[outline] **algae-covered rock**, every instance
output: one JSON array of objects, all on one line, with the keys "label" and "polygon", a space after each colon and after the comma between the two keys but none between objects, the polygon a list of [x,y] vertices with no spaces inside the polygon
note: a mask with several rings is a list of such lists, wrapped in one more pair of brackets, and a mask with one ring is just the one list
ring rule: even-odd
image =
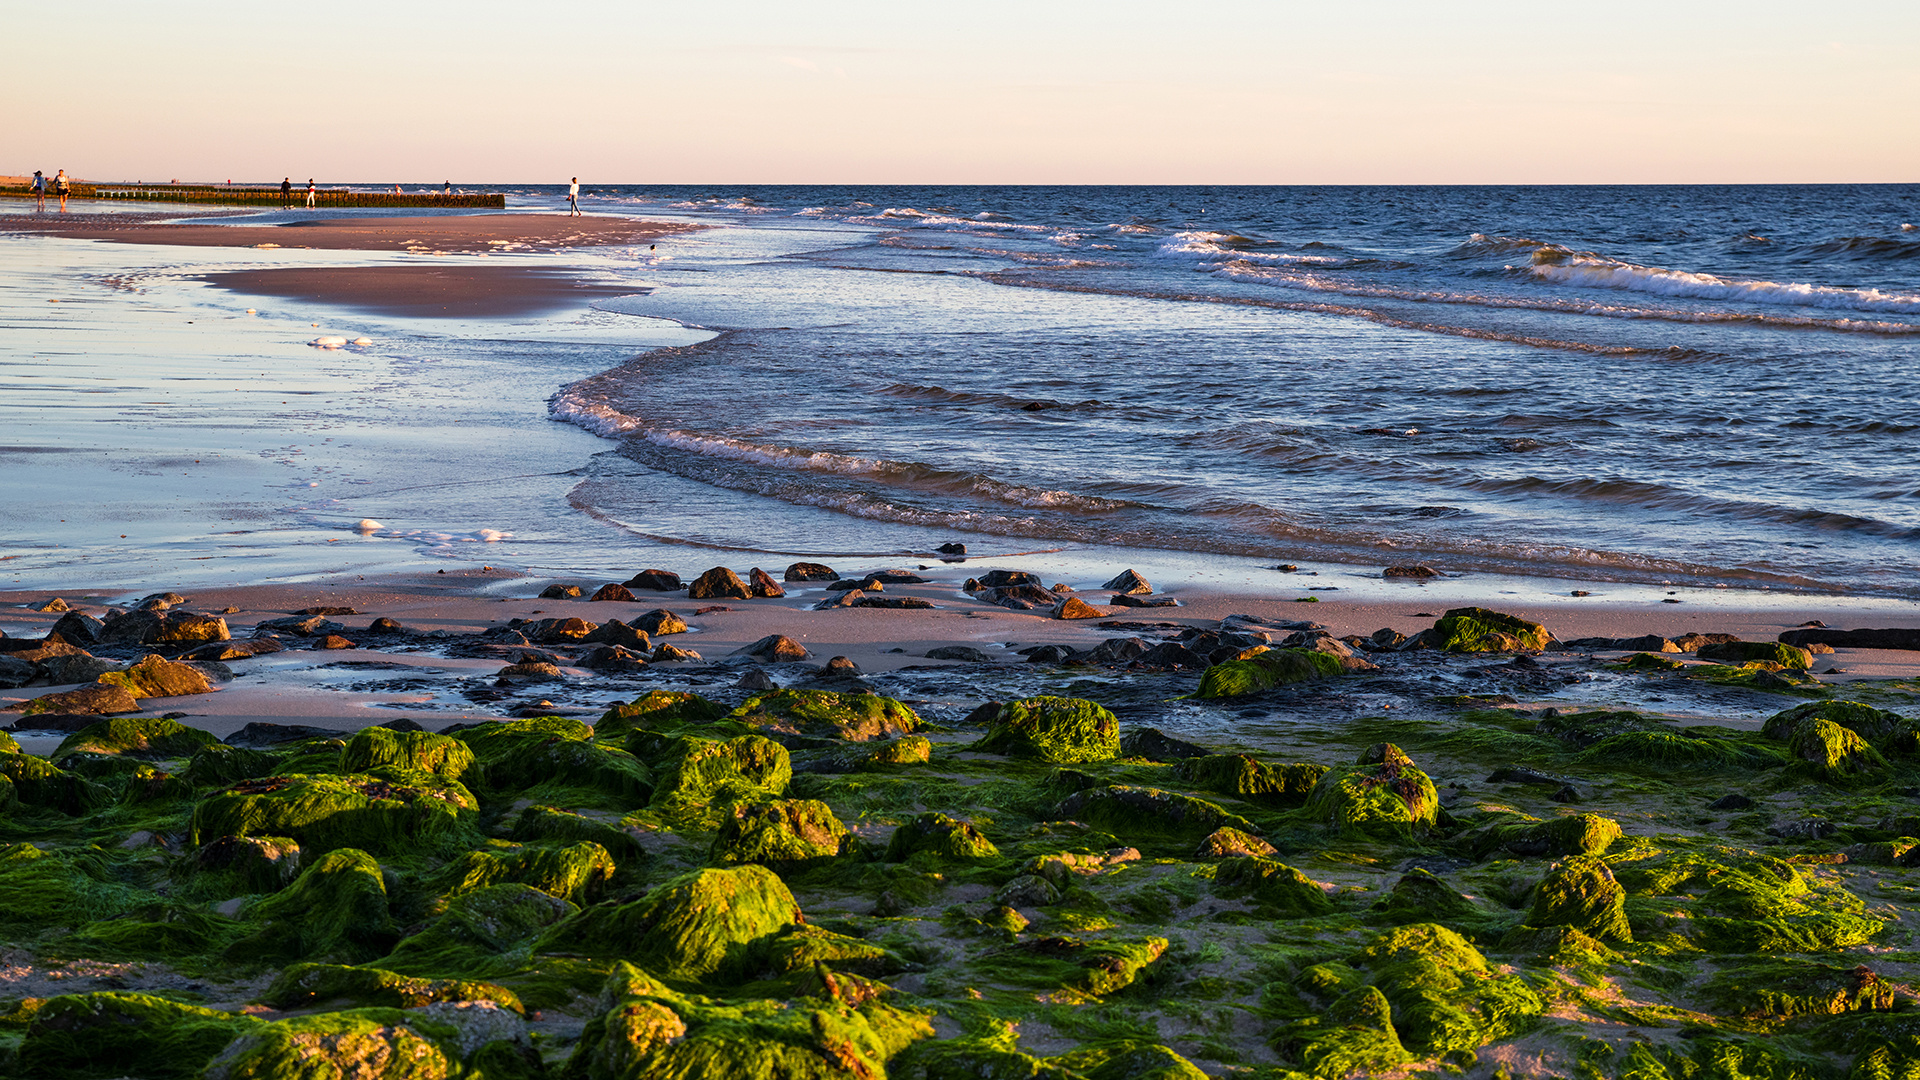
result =
[{"label": "algae-covered rock", "polygon": [[123,670],[104,673],[97,677],[97,683],[124,687],[137,698],[162,698],[210,693],[213,689],[211,682],[199,669],[155,655],[149,655]]},{"label": "algae-covered rock", "polygon": [[1813,718],[1829,721],[1853,732],[1884,753],[1920,753],[1920,722],[1897,713],[1850,701],[1819,701],[1804,704],[1781,711],[1768,719],[1760,730],[1763,737],[1784,742],[1790,740],[1803,721]]},{"label": "algae-covered rock", "polygon": [[191,890],[195,895],[211,898],[225,898],[239,895],[272,893],[284,888],[297,878],[301,867],[301,849],[293,839],[282,837],[241,837],[223,836],[201,846],[193,853]]},{"label": "algae-covered rock", "polygon": [[1827,952],[1862,945],[1884,930],[1884,923],[1865,914],[1865,903],[1839,887],[1814,887],[1791,862],[1747,852],[1724,848],[1717,851],[1692,851],[1648,859],[1615,869],[1617,878],[1632,896],[1679,896],[1693,898],[1689,909],[1680,918],[1649,914],[1643,927],[1635,915],[1635,937],[1641,941],[1669,934],[1705,951],[1745,954],[1780,952]]},{"label": "algae-covered rock", "polygon": [[501,882],[452,897],[443,912],[422,929],[406,938],[378,963],[381,967],[405,974],[449,978],[481,978],[510,973],[524,967],[532,953],[537,937],[580,910],[577,905],[532,886]]},{"label": "algae-covered rock", "polygon": [[62,769],[43,758],[21,753],[0,754],[0,776],[5,778],[18,802],[23,805],[53,810],[72,816],[83,815],[112,802],[112,794],[105,787]]},{"label": "algae-covered rock", "polygon": [[1696,651],[1700,659],[1726,662],[1737,665],[1753,662],[1774,663],[1790,670],[1808,671],[1812,665],[1812,653],[1807,649],[1778,642],[1729,641],[1703,645]]},{"label": "algae-covered rock", "polygon": [[261,750],[214,743],[194,751],[181,777],[196,787],[226,787],[236,782],[271,775],[279,767],[281,760],[278,755]]},{"label": "algae-covered rock", "polygon": [[52,997],[38,1007],[19,1050],[20,1075],[40,1078],[134,1076],[158,1078],[195,1077],[228,1044],[261,1024],[251,1017],[184,1004],[141,993],[108,991]]},{"label": "algae-covered rock", "polygon": [[228,950],[234,959],[268,962],[332,958],[354,963],[383,955],[399,937],[389,911],[385,880],[380,865],[369,853],[351,848],[331,851],[310,863],[290,887],[251,906],[243,916],[258,929]]},{"label": "algae-covered rock", "polygon": [[852,836],[824,801],[807,799],[784,799],[767,803],[737,804],[725,815],[712,847],[712,860],[723,865],[754,863],[785,873],[799,870],[814,862],[835,858],[852,848]]},{"label": "algae-covered rock", "polygon": [[542,951],[578,953],[627,960],[670,981],[733,983],[748,977],[765,962],[768,939],[803,919],[791,892],[773,872],[754,864],[731,868],[694,871],[665,881],[644,897],[631,903],[592,907],[556,927],[540,942]]},{"label": "algae-covered rock", "polygon": [[387,777],[307,775],[276,776],[244,781],[208,797],[193,810],[189,842],[197,844],[222,836],[272,835],[292,837],[310,852],[352,847],[379,852],[408,852],[461,840],[469,832],[479,804],[462,785],[426,774],[392,772]]},{"label": "algae-covered rock", "polygon": [[1178,793],[1143,787],[1115,785],[1079,791],[1061,802],[1052,812],[1056,819],[1080,821],[1129,841],[1149,837],[1168,837],[1193,842],[1226,825],[1252,834],[1259,831],[1252,823],[1211,802]]},{"label": "algae-covered rock", "polygon": [[890,950],[862,939],[831,932],[815,926],[797,925],[783,931],[768,941],[766,947],[767,969],[777,975],[812,971],[816,964],[825,964],[833,970],[868,976],[889,975],[903,970],[905,962]]},{"label": "algae-covered rock", "polygon": [[1088,1080],[1204,1080],[1207,1074],[1180,1055],[1164,1045],[1136,1040],[1120,1040],[1091,1045],[1048,1059],[1047,1064]]},{"label": "algae-covered rock", "polygon": [[705,725],[718,721],[727,714],[725,708],[693,692],[655,690],[630,702],[617,704],[607,710],[595,725],[595,733],[602,737],[615,736],[629,731]]},{"label": "algae-covered rock", "polygon": [[540,804],[524,807],[511,829],[510,839],[520,842],[550,842],[566,845],[585,842],[598,845],[620,862],[637,855],[639,850],[634,836],[616,823],[588,814]]},{"label": "algae-covered rock", "polygon": [[1846,727],[1818,717],[1807,717],[1798,724],[1788,740],[1788,750],[1817,776],[1831,781],[1884,770],[1887,764],[1886,759],[1862,737]]},{"label": "algae-covered rock", "polygon": [[1494,975],[1484,957],[1462,935],[1430,921],[1384,931],[1357,959],[1368,969],[1370,982],[1382,992],[1391,1006],[1394,1027],[1406,1047],[1420,1054],[1464,1053],[1524,1031],[1547,1006],[1519,977]]},{"label": "algae-covered rock", "polygon": [[77,753],[114,754],[153,760],[188,757],[204,747],[218,742],[210,732],[184,726],[174,721],[155,717],[116,717],[91,725],[65,738],[49,757],[57,762]]},{"label": "algae-covered rock", "polygon": [[625,810],[646,804],[654,792],[653,777],[648,767],[628,751],[601,746],[570,728],[551,730],[510,728],[480,735],[470,742],[481,759],[485,789],[496,795],[522,795],[539,800],[578,803],[588,802],[610,809]]},{"label": "algae-covered rock", "polygon": [[1552,637],[1543,625],[1484,608],[1468,607],[1448,610],[1435,624],[1431,632],[1434,647],[1444,651],[1460,653],[1503,652],[1544,649]]},{"label": "algae-covered rock", "polygon": [[1436,922],[1454,929],[1484,918],[1482,912],[1467,898],[1430,871],[1416,867],[1403,874],[1386,894],[1371,907],[1374,915],[1393,922],[1422,921]]},{"label": "algae-covered rock", "polygon": [[824,690],[784,689],[755,695],[732,713],[730,718],[747,726],[779,734],[862,741],[893,737],[915,731],[920,719],[911,708],[891,698],[865,692],[845,693]]},{"label": "algae-covered rock", "polygon": [[432,880],[448,898],[501,883],[518,883],[583,906],[596,899],[618,870],[612,856],[603,845],[588,840],[562,846],[537,846],[506,850],[474,850],[447,864]]},{"label": "algae-covered rock", "polygon": [[855,771],[872,771],[894,766],[926,764],[930,761],[933,747],[932,741],[924,736],[910,735],[879,743],[867,750],[851,763]]},{"label": "algae-covered rock", "polygon": [[904,861],[915,854],[924,853],[935,859],[981,859],[998,857],[999,852],[993,843],[978,829],[970,823],[935,812],[924,812],[895,830],[889,842],[885,857],[892,862]]},{"label": "algae-covered rock", "polygon": [[205,1069],[205,1080],[449,1080],[462,1074],[454,1032],[419,1013],[378,1007],[292,1017],[258,1025],[226,1046]]},{"label": "algae-covered rock", "polygon": [[1260,857],[1228,858],[1219,864],[1214,879],[1214,891],[1224,896],[1246,896],[1262,906],[1279,910],[1284,917],[1308,917],[1332,911],[1332,905],[1321,886],[1296,869],[1278,861]]},{"label": "algae-covered rock", "polygon": [[989,721],[987,733],[969,748],[976,751],[1060,764],[1111,760],[1120,755],[1118,722],[1111,712],[1093,702],[1075,698],[1040,696],[1004,703]]},{"label": "algae-covered rock", "polygon": [[1482,855],[1497,849],[1519,856],[1556,858],[1574,855],[1601,855],[1624,834],[1616,821],[1597,814],[1580,813],[1538,823],[1499,826],[1480,839],[1476,847]]},{"label": "algae-covered rock", "polygon": [[1744,737],[1724,737],[1715,732],[1691,727],[1680,732],[1636,731],[1610,735],[1592,744],[1577,757],[1585,764],[1633,768],[1658,773],[1745,772],[1783,765],[1786,760],[1775,748]]},{"label": "algae-covered rock", "polygon": [[0,926],[9,929],[9,938],[19,938],[48,927],[69,926],[120,916],[144,897],[116,881],[110,865],[99,854],[44,851],[29,842],[0,845]]},{"label": "algae-covered rock", "polygon": [[636,996],[625,999],[589,1023],[568,1065],[568,1074],[591,1080],[707,1080],[718,1077],[765,1077],[783,1080],[871,1080],[888,1075],[887,1062],[905,1047],[933,1034],[927,1015],[873,1002],[857,1005],[812,1000],[719,1002],[673,996]]},{"label": "algae-covered rock", "polygon": [[1341,996],[1323,1014],[1290,1023],[1275,1034],[1272,1044],[1283,1057],[1306,1068],[1313,1076],[1333,1078],[1387,1071],[1411,1059],[1394,1026],[1391,1007],[1379,988],[1362,986]]},{"label": "algae-covered rock", "polygon": [[1258,803],[1279,806],[1297,806],[1303,804],[1317,782],[1328,770],[1324,765],[1298,764],[1275,767],[1246,754],[1217,754],[1183,759],[1175,770],[1183,780],[1209,790],[1240,797]]},{"label": "algae-covered rock", "polygon": [[748,735],[726,740],[688,738],[680,741],[682,752],[666,768],[653,795],[653,804],[720,802],[783,796],[792,779],[791,758],[784,747],[762,736]]},{"label": "algae-covered rock", "polygon": [[1626,893],[1605,862],[1590,856],[1573,856],[1553,865],[1536,889],[1526,924],[1537,927],[1570,926],[1600,941],[1632,941],[1632,934],[1624,908]]},{"label": "algae-covered rock", "polygon": [[504,987],[484,982],[412,977],[379,968],[329,964],[300,963],[287,966],[260,997],[262,1001],[282,1010],[317,1007],[343,1002],[359,1007],[415,1008],[441,1002],[489,1001],[520,1014],[525,1011],[516,993]]},{"label": "algae-covered rock", "polygon": [[1209,699],[1241,696],[1299,682],[1336,677],[1346,669],[1339,658],[1325,652],[1297,649],[1271,649],[1246,659],[1231,660],[1207,667],[1194,698]]},{"label": "algae-covered rock", "polygon": [[1215,830],[1202,840],[1194,853],[1194,858],[1224,858],[1242,856],[1263,856],[1275,854],[1277,849],[1266,841],[1243,830],[1231,827],[1222,827]]},{"label": "algae-covered rock", "polygon": [[452,737],[420,731],[402,732],[379,727],[369,727],[355,734],[342,752],[341,767],[346,772],[367,772],[380,767],[392,767],[434,775],[458,782],[474,766],[475,755],[466,743]]},{"label": "algae-covered rock", "polygon": [[1397,748],[1388,743],[1380,754],[1362,754],[1363,761],[1353,766],[1332,768],[1319,779],[1307,798],[1306,812],[1314,818],[1335,828],[1398,838],[1432,829],[1437,823],[1438,794],[1430,779]]},{"label": "algae-covered rock", "polygon": [[1858,1011],[1892,1010],[1909,997],[1903,988],[1863,965],[1847,968],[1796,959],[1779,958],[1734,965],[1716,971],[1703,990],[1718,1007],[1736,1015],[1755,1018],[1791,1018],[1811,1016],[1835,1016]]}]

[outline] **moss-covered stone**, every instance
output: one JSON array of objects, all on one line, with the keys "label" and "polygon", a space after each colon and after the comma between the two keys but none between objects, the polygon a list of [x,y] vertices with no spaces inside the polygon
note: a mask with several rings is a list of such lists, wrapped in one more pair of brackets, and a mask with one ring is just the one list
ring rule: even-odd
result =
[{"label": "moss-covered stone", "polygon": [[519,1014],[525,1011],[516,993],[504,987],[484,982],[412,977],[379,968],[328,964],[299,963],[286,967],[261,996],[262,1001],[282,1010],[315,1008],[344,1002],[356,1007],[416,1008],[439,1002],[490,1001]]},{"label": "moss-covered stone", "polygon": [[1003,703],[988,724],[987,733],[969,748],[979,752],[1002,754],[1009,757],[1063,764],[1110,760],[1120,755],[1118,722],[1111,712],[1091,701],[1074,698],[1041,696]]},{"label": "moss-covered stone", "polygon": [[1556,858],[1574,855],[1601,855],[1623,836],[1623,831],[1617,822],[1597,814],[1581,813],[1561,817],[1542,822],[1502,825],[1492,828],[1472,840],[1475,856],[1484,857],[1496,851],[1522,856]]},{"label": "moss-covered stone", "polygon": [[1211,699],[1243,696],[1286,685],[1338,676],[1345,670],[1339,658],[1327,653],[1297,649],[1271,649],[1246,659],[1237,659],[1208,666],[1193,697]]},{"label": "moss-covered stone", "polygon": [[53,927],[72,926],[122,915],[143,899],[137,892],[116,881],[110,865],[97,853],[47,852],[28,842],[0,845],[0,927],[6,927],[11,938],[22,938]]},{"label": "moss-covered stone", "polygon": [[1398,748],[1388,744],[1380,754],[1363,754],[1361,758],[1378,757],[1375,761],[1334,768],[1323,775],[1309,794],[1305,810],[1312,818],[1339,829],[1397,838],[1431,830],[1436,824],[1439,805],[1437,791],[1429,778]]},{"label": "moss-covered stone", "polygon": [[540,936],[580,910],[577,905],[531,886],[501,882],[452,897],[443,912],[422,929],[406,938],[378,963],[381,967],[405,974],[431,977],[477,979],[507,974],[525,967]]},{"label": "moss-covered stone", "polygon": [[1843,781],[1862,774],[1882,772],[1887,766],[1886,759],[1861,736],[1846,727],[1818,717],[1807,717],[1797,725],[1788,740],[1788,749],[1812,774],[1829,781]]},{"label": "moss-covered stone", "polygon": [[1131,1040],[1120,1040],[1088,1046],[1048,1059],[1047,1064],[1088,1080],[1205,1080],[1207,1074],[1170,1048],[1156,1043]]},{"label": "moss-covered stone", "polygon": [[1484,608],[1467,607],[1448,610],[1435,624],[1431,631],[1435,649],[1458,653],[1505,652],[1544,649],[1552,637],[1543,625]]},{"label": "moss-covered stone", "polygon": [[1420,923],[1385,931],[1358,958],[1368,970],[1370,979],[1391,1005],[1394,1026],[1405,1046],[1421,1055],[1470,1052],[1491,1042],[1509,1038],[1526,1030],[1547,1004],[1518,977],[1494,975],[1484,957],[1458,933],[1434,923]]},{"label": "moss-covered stone", "polygon": [[1215,754],[1184,759],[1176,766],[1176,772],[1183,780],[1205,789],[1268,805],[1283,806],[1301,806],[1320,778],[1328,771],[1326,766],[1311,764],[1294,764],[1275,767],[1246,754]]},{"label": "moss-covered stone", "polygon": [[1850,701],[1817,701],[1803,704],[1778,712],[1766,721],[1761,730],[1763,737],[1788,742],[1804,720],[1815,718],[1832,722],[1857,734],[1882,752],[1907,754],[1920,752],[1920,722],[1897,713]]},{"label": "moss-covered stone", "polygon": [[634,836],[618,824],[582,813],[546,805],[537,804],[524,808],[512,826],[510,839],[520,842],[549,842],[567,845],[586,842],[596,844],[613,856],[617,863],[625,863],[641,854]]},{"label": "moss-covered stone", "polygon": [[1754,662],[1775,663],[1786,669],[1802,671],[1809,670],[1812,665],[1812,653],[1807,649],[1778,642],[1731,641],[1702,645],[1697,652],[1699,659],[1720,661],[1738,665]]},{"label": "moss-covered stone", "polygon": [[711,851],[712,860],[723,865],[754,863],[785,873],[800,870],[813,863],[836,858],[852,848],[852,836],[824,801],[806,799],[785,799],[767,803],[735,804],[724,817]]},{"label": "moss-covered stone", "polygon": [[973,824],[936,812],[924,812],[898,827],[890,838],[886,853],[888,861],[899,862],[921,853],[934,860],[957,859],[984,859],[997,857],[1000,853],[993,843]]},{"label": "moss-covered stone", "polygon": [[796,925],[785,930],[768,940],[766,947],[766,966],[775,975],[813,971],[816,964],[825,964],[835,971],[844,971],[866,976],[884,976],[903,970],[905,962],[892,951],[874,943],[807,925]]},{"label": "moss-covered stone", "polygon": [[205,1080],[450,1080],[463,1073],[452,1030],[438,1026],[421,1013],[379,1008],[368,1008],[293,1017],[258,1025],[226,1046],[205,1069]]},{"label": "moss-covered stone", "polygon": [[1719,737],[1715,732],[1687,729],[1680,733],[1648,731],[1626,732],[1601,739],[1582,751],[1578,759],[1584,764],[1635,768],[1655,772],[1746,772],[1782,765],[1786,759],[1771,747],[1739,738]]},{"label": "moss-covered stone", "polygon": [[1307,1069],[1313,1076],[1333,1078],[1384,1072],[1409,1061],[1413,1057],[1402,1044],[1394,1024],[1390,1004],[1380,990],[1372,986],[1360,986],[1337,999],[1323,1014],[1292,1022],[1276,1032],[1272,1043],[1282,1057]]},{"label": "moss-covered stone", "polygon": [[312,852],[351,847],[383,853],[415,852],[468,838],[479,804],[463,785],[426,774],[393,772],[383,777],[307,775],[277,776],[244,781],[208,797],[195,808],[191,824],[191,842],[198,844],[220,836],[291,836]]},{"label": "moss-covered stone", "polygon": [[617,704],[607,710],[595,726],[595,734],[603,738],[617,736],[636,730],[651,730],[711,724],[723,718],[727,712],[725,708],[693,692],[655,690],[630,702]]},{"label": "moss-covered stone", "polygon": [[887,1075],[887,1062],[910,1044],[933,1034],[927,1015],[873,1002],[858,1005],[803,999],[794,1003],[762,1000],[724,1003],[678,996],[634,996],[621,1001],[588,1025],[568,1066],[569,1075],[591,1080],[701,1080],[714,1077],[769,1077],[784,1080],[867,1080]]},{"label": "moss-covered stone", "polygon": [[460,781],[472,768],[476,760],[473,752],[466,743],[452,737],[424,732],[401,732],[379,727],[369,727],[355,734],[342,752],[340,768],[349,773],[367,772],[382,767],[391,767],[438,776],[447,780]]},{"label": "moss-covered stone", "polygon": [[46,759],[31,755],[15,753],[0,755],[0,776],[8,781],[19,804],[47,809],[74,816],[83,815],[111,803],[113,794],[105,787],[57,767]]},{"label": "moss-covered stone", "polygon": [[1906,999],[1901,987],[1862,964],[1849,969],[1796,959],[1780,958],[1735,965],[1716,971],[1703,990],[1715,1006],[1734,1015],[1758,1019],[1840,1015],[1851,1012],[1895,1009]]},{"label": "moss-covered stone", "polygon": [[1372,905],[1372,913],[1386,921],[1399,922],[1432,921],[1456,930],[1484,919],[1484,914],[1470,900],[1433,873],[1422,868],[1412,868],[1401,876],[1382,898]]},{"label": "moss-covered stone", "polygon": [[599,843],[584,841],[562,846],[538,846],[507,850],[473,850],[447,864],[432,880],[448,898],[497,884],[512,883],[530,886],[548,894],[583,906],[596,900],[618,870],[610,852]]},{"label": "moss-covered stone", "polygon": [[208,732],[184,726],[174,721],[155,717],[115,717],[89,726],[65,738],[49,757],[57,763],[76,753],[122,755],[152,760],[189,757],[198,750],[219,741]]},{"label": "moss-covered stone", "polygon": [[389,911],[385,880],[380,864],[366,851],[339,848],[312,861],[291,886],[254,904],[242,914],[258,929],[232,946],[228,954],[237,960],[273,963],[319,959],[361,962],[384,954],[400,936]]},{"label": "moss-covered stone", "polygon": [[37,1010],[19,1050],[20,1075],[41,1078],[136,1076],[166,1079],[196,1077],[226,1045],[261,1024],[250,1017],[179,1003],[142,993],[108,991],[48,998]]},{"label": "moss-covered stone", "polygon": [[1283,863],[1260,857],[1240,857],[1225,859],[1218,865],[1214,879],[1214,890],[1224,896],[1246,896],[1263,907],[1276,909],[1285,917],[1306,917],[1323,914],[1332,910],[1332,905],[1321,886],[1296,869]]},{"label": "moss-covered stone", "polygon": [[281,760],[278,755],[261,750],[214,743],[194,751],[181,775],[189,783],[199,788],[225,787],[240,781],[268,776],[277,770]]},{"label": "moss-covered stone", "polygon": [[1266,841],[1246,831],[1228,826],[1224,826],[1207,835],[1195,850],[1194,857],[1213,859],[1241,856],[1264,856],[1274,854],[1277,849]]},{"label": "moss-covered stone", "polygon": [[541,950],[625,959],[669,981],[735,983],[751,976],[764,963],[770,938],[802,920],[800,909],[785,884],[765,867],[746,865],[732,868],[695,871],[666,881],[642,898],[631,903],[590,908],[554,928],[541,942]]},{"label": "moss-covered stone", "polygon": [[679,741],[680,753],[665,769],[651,801],[656,805],[754,800],[784,795],[792,779],[791,759],[785,747],[759,735],[747,735],[725,740],[687,738]]},{"label": "moss-covered stone", "polygon": [[1705,951],[1733,953],[1828,952],[1865,944],[1884,929],[1884,923],[1865,914],[1865,904],[1844,889],[1813,887],[1792,864],[1779,859],[1734,850],[1686,852],[1644,860],[1615,870],[1619,880],[1632,896],[1683,897],[1692,899],[1685,911],[1656,908],[1632,915],[1636,940],[1671,936]]},{"label": "moss-covered stone", "polygon": [[1626,893],[1605,862],[1593,857],[1576,855],[1554,865],[1536,889],[1526,924],[1539,927],[1570,926],[1600,941],[1632,941],[1632,934],[1624,908]]},{"label": "moss-covered stone", "polygon": [[1252,833],[1260,831],[1253,823],[1213,803],[1187,795],[1152,788],[1112,785],[1077,792],[1061,802],[1052,813],[1056,819],[1080,821],[1131,842],[1154,838],[1179,839],[1191,843],[1224,826]]},{"label": "moss-covered stone", "polygon": [[926,764],[930,761],[933,745],[928,738],[918,735],[908,735],[900,738],[878,743],[852,763],[857,771],[871,771],[897,766]]},{"label": "moss-covered stone", "polygon": [[731,714],[731,719],[746,726],[780,734],[859,741],[867,741],[911,733],[919,727],[919,716],[909,707],[893,699],[870,693],[843,693],[821,690],[781,689],[754,696]]},{"label": "moss-covered stone", "polygon": [[149,655],[125,669],[102,674],[97,677],[99,684],[123,686],[137,699],[174,697],[209,693],[213,688],[210,681],[199,669],[155,655]]}]

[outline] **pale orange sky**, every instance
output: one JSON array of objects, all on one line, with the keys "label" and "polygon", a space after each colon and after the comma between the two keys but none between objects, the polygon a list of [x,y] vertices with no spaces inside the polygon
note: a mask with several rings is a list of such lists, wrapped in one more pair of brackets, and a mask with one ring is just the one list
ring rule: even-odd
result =
[{"label": "pale orange sky", "polygon": [[168,5],[115,0],[86,6],[31,5],[9,15],[0,52],[8,76],[0,174],[59,169],[96,179],[395,181],[673,183],[1349,183],[1920,182],[1920,146],[1912,116],[1920,91],[1920,3],[1865,0],[1842,6],[1776,3],[1537,3],[1286,2],[880,4],[403,4],[334,0],[324,5],[211,3]]}]

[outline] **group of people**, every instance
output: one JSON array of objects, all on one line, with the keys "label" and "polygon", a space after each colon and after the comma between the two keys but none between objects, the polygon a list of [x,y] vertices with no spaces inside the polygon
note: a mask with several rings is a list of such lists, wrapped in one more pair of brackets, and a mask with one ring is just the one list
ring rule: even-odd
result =
[{"label": "group of people", "polygon": [[71,182],[62,168],[50,183],[39,169],[34,172],[31,190],[37,201],[36,210],[43,210],[50,190],[58,198],[60,212],[66,212],[66,205],[71,192]]}]

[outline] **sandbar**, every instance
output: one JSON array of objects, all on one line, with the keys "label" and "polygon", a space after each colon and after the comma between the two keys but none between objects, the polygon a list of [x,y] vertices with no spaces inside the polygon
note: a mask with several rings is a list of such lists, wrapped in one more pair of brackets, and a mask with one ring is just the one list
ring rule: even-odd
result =
[{"label": "sandbar", "polygon": [[632,294],[632,287],[585,281],[561,269],[519,265],[388,265],[359,267],[281,268],[223,272],[201,275],[201,279],[234,292],[338,305],[385,314],[431,317],[473,317],[525,315],[575,306],[593,298]]},{"label": "sandbar", "polygon": [[0,214],[0,232],[43,235],[124,243],[204,247],[256,247],[264,245],[307,249],[470,253],[649,243],[661,237],[696,230],[699,226],[615,217],[506,213],[430,216],[325,218],[279,223],[249,223],[245,217],[222,218],[227,224],[171,221],[151,212],[61,218],[56,215]]}]

